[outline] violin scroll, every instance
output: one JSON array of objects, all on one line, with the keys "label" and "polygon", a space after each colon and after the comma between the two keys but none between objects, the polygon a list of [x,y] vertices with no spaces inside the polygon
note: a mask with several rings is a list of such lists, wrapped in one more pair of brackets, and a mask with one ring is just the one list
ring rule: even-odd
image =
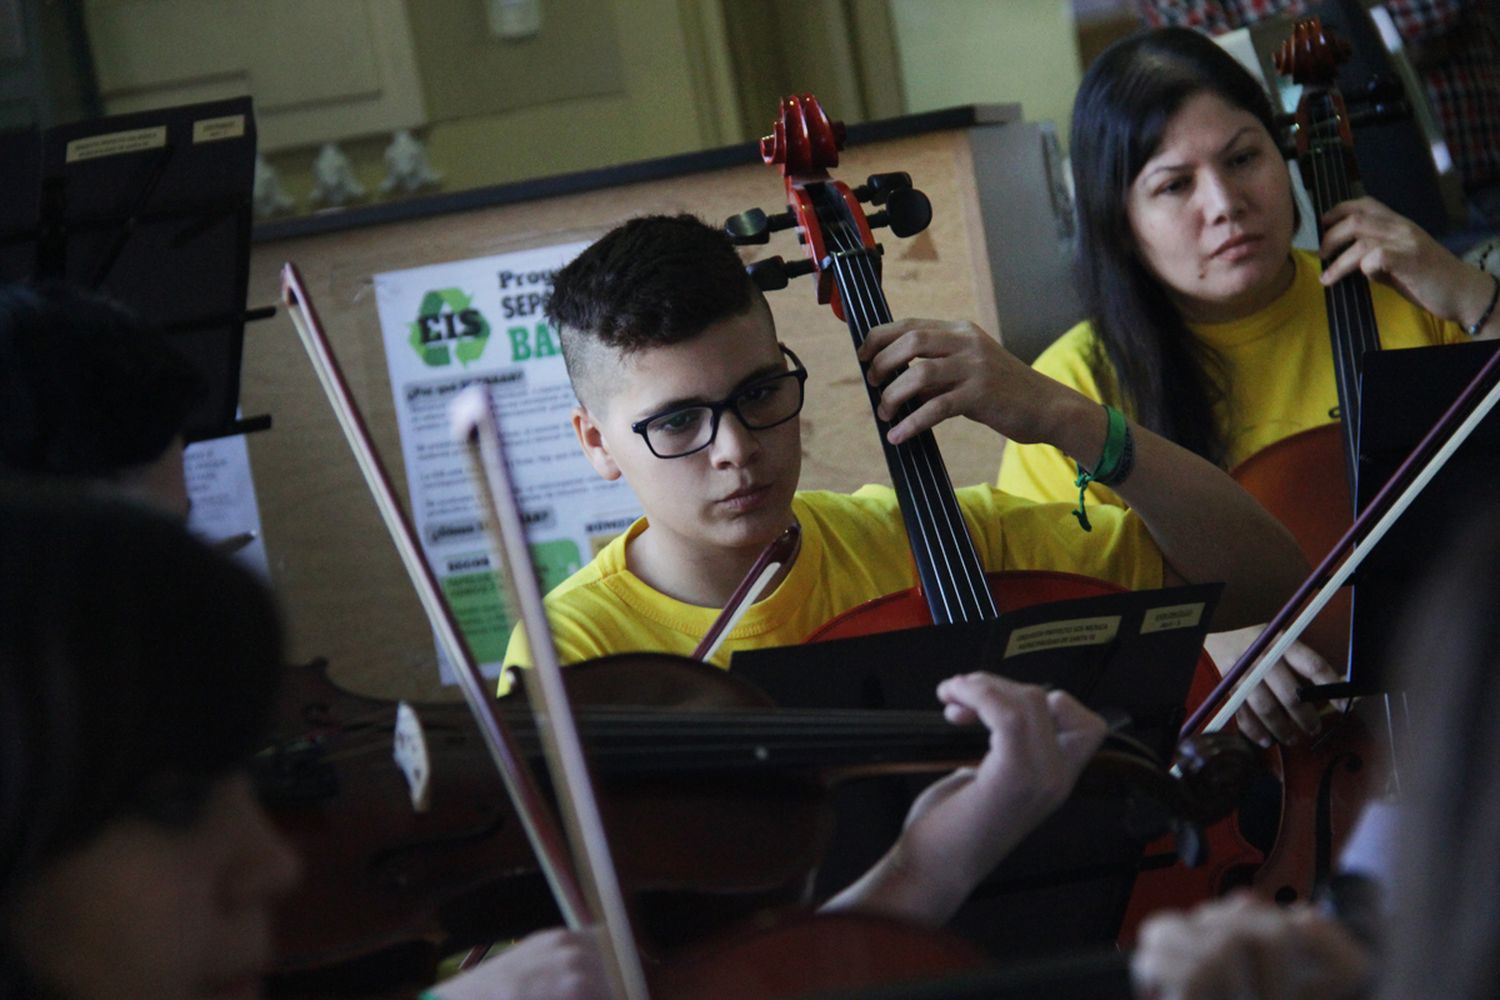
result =
[{"label": "violin scroll", "polygon": [[1261,768],[1258,751],[1240,735],[1222,732],[1191,737],[1179,743],[1172,768],[1168,770],[1146,747],[1118,732],[1112,733],[1081,774],[1076,790],[1097,795],[1125,792],[1140,809],[1132,825],[1136,834],[1147,839],[1168,831],[1173,834],[1179,855],[1188,867],[1197,867],[1207,859],[1207,839],[1202,828],[1226,817],[1235,809],[1244,790]]}]

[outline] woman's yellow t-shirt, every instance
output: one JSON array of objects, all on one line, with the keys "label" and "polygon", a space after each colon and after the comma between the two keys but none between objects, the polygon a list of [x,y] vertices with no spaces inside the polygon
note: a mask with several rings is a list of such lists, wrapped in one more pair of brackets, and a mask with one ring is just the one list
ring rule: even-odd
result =
[{"label": "woman's yellow t-shirt", "polygon": [[[1228,393],[1215,410],[1230,470],[1266,447],[1302,431],[1338,421],[1338,403],[1320,263],[1314,253],[1294,249],[1295,275],[1291,288],[1270,305],[1248,318],[1228,323],[1190,326],[1191,332],[1221,357]],[[1046,445],[1022,445],[1011,442],[1004,449],[998,483],[1002,490],[1032,499],[1077,502],[1076,464],[1059,450]],[[1459,325],[1440,320],[1409,302],[1391,287],[1372,283],[1371,294],[1383,349],[1397,349],[1468,341]],[[1034,368],[1096,400],[1106,400],[1087,363],[1094,340],[1092,328],[1086,321],[1068,331],[1037,358]],[[1090,483],[1089,496],[1095,503],[1120,505],[1122,501],[1109,489]]]}]

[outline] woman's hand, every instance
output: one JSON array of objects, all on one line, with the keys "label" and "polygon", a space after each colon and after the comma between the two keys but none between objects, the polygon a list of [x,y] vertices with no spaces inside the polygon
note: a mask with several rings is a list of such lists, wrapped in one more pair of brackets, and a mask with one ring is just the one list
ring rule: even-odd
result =
[{"label": "woman's hand", "polygon": [[[1299,700],[1298,691],[1309,684],[1332,684],[1343,679],[1318,653],[1300,642],[1294,642],[1251,693],[1236,715],[1236,721],[1242,734],[1262,746],[1269,746],[1273,740],[1285,744],[1294,743],[1302,737],[1315,735],[1320,729],[1320,715],[1315,704]],[[1205,647],[1221,674],[1226,673],[1262,631],[1262,625],[1211,634],[1205,639]]]},{"label": "woman's hand", "polygon": [[1371,970],[1371,957],[1347,930],[1308,905],[1278,906],[1243,894],[1209,902],[1187,913],[1166,913],[1153,916],[1143,925],[1131,965],[1138,996],[1146,1000],[1314,1000],[1353,995],[1363,983]]},{"label": "woman's hand", "polygon": [[[1322,281],[1326,287],[1357,271],[1395,288],[1408,300],[1436,316],[1466,327],[1480,319],[1494,291],[1492,277],[1460,261],[1417,225],[1369,196],[1340,203],[1322,217],[1325,230],[1319,251],[1325,263]],[[1482,334],[1500,335],[1500,324],[1493,315]]]}]

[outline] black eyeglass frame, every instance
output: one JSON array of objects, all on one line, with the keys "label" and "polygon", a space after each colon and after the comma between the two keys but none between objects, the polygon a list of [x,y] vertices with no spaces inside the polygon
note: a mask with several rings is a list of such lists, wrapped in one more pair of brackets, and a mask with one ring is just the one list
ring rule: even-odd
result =
[{"label": "black eyeglass frame", "polygon": [[[785,371],[772,374],[745,385],[723,400],[675,407],[648,416],[631,424],[629,429],[642,437],[653,456],[665,460],[686,457],[708,448],[716,439],[721,417],[725,411],[731,411],[747,430],[766,430],[783,424],[797,417],[805,404],[805,387],[808,371],[794,352],[784,344],[778,344],[779,349],[792,362],[793,367]],[[710,411],[710,434],[704,443],[688,451],[665,456],[656,451],[649,437],[648,428],[651,423],[679,412],[706,409]],[[773,381],[794,377],[798,384],[799,401],[797,407],[787,416],[768,424],[751,424],[739,410],[736,401],[745,394]]]}]

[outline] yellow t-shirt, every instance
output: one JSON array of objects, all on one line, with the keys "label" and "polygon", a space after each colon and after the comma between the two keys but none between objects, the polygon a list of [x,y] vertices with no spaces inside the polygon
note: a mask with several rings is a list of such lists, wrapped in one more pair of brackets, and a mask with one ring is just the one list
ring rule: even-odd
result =
[{"label": "yellow t-shirt", "polygon": [[[796,494],[792,508],[802,531],[800,554],[776,590],[753,605],[726,638],[712,662],[725,668],[734,650],[797,644],[820,626],[853,606],[915,585],[915,571],[894,490],[872,484],[851,495],[813,490]],[[1088,535],[1082,532],[1067,505],[1031,503],[984,485],[957,490],[959,503],[986,570],[1049,569],[1104,579],[1133,590],[1162,586],[1164,565],[1159,550],[1136,514],[1119,510],[1104,512]],[[561,662],[565,664],[612,653],[642,651],[690,654],[717,616],[718,609],[685,604],[653,590],[626,565],[626,545],[648,525],[644,517],[547,596],[546,604]],[[512,635],[504,663],[528,666],[531,657],[519,627]]]},{"label": "yellow t-shirt", "polygon": [[[1190,326],[1191,332],[1221,356],[1228,393],[1215,410],[1231,469],[1271,444],[1308,429],[1337,421],[1337,395],[1319,260],[1312,252],[1293,250],[1296,274],[1289,290],[1259,313],[1231,323]],[[1076,464],[1064,454],[1048,445],[1019,445],[1011,441],[1005,446],[998,482],[1002,490],[1037,500],[1077,501]],[[1388,286],[1372,283],[1371,294],[1383,349],[1397,349],[1468,341],[1459,325],[1440,320],[1416,306]],[[1068,331],[1039,356],[1033,367],[1097,401],[1105,398],[1087,363],[1094,334],[1086,321]],[[1090,483],[1089,496],[1096,503],[1121,505],[1118,496],[1106,488]]]}]

